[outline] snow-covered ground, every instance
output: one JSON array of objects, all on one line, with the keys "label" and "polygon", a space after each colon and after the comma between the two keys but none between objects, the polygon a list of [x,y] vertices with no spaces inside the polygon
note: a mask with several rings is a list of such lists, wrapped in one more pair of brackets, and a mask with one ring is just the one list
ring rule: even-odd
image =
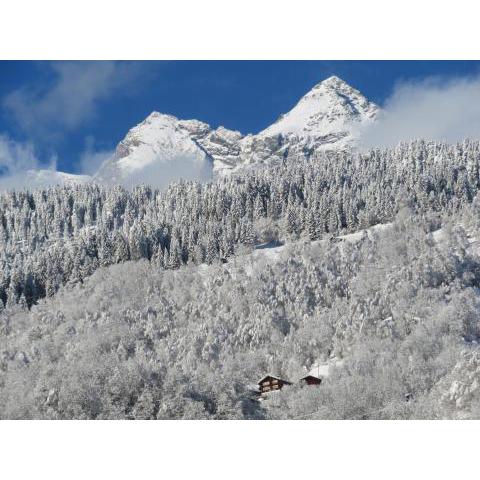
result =
[{"label": "snow-covered ground", "polygon": [[344,360],[336,357],[332,357],[326,361],[319,360],[314,363],[310,369],[304,376],[309,375],[320,378],[325,378],[329,377],[335,368],[341,368],[344,364]]},{"label": "snow-covered ground", "polygon": [[392,227],[393,223],[387,223],[385,224],[379,224],[367,229],[356,232],[335,237],[327,238],[315,241],[301,240],[294,242],[282,244],[274,243],[257,245],[254,250],[250,255],[252,259],[257,260],[264,258],[270,261],[278,261],[283,253],[288,253],[288,249],[296,246],[309,244],[313,246],[323,244],[330,242],[340,242],[355,243],[361,241],[366,236],[371,238],[375,235]]},{"label": "snow-covered ground", "polygon": [[[391,223],[376,225],[368,229],[336,237],[332,237],[314,241],[309,241],[305,239],[282,244],[278,242],[271,242],[256,245],[252,252],[245,254],[241,254],[230,257],[226,263],[221,265],[220,268],[224,268],[233,277],[241,280],[243,275],[251,276],[256,268],[263,262],[274,263],[278,262],[283,258],[288,257],[289,251],[302,245],[308,245],[312,246],[330,243],[338,243],[341,250],[342,243],[355,243],[361,241],[366,236],[372,239],[374,235],[393,227]],[[218,264],[211,265],[203,264],[196,267],[196,272],[206,279],[209,271],[213,268],[219,268]]]},{"label": "snow-covered ground", "polygon": [[389,229],[394,225],[390,222],[388,223],[375,225],[367,229],[363,229],[353,233],[335,237],[337,240],[351,243],[355,243],[361,240],[365,235],[371,239],[372,239],[374,235]]}]

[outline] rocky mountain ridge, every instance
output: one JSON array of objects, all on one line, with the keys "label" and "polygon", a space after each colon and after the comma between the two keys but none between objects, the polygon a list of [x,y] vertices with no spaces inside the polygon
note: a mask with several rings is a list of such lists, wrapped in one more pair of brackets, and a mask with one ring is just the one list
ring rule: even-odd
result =
[{"label": "rocky mountain ridge", "polygon": [[[176,159],[180,155],[183,159],[185,154],[191,155],[192,165],[211,162],[213,173],[217,175],[224,175],[248,165],[260,164],[282,158],[305,156],[316,150],[352,148],[355,144],[362,127],[375,119],[379,111],[379,107],[367,99],[358,91],[336,76],[332,76],[321,82],[300,99],[293,109],[281,116],[276,122],[257,134],[243,135],[239,132],[220,127],[213,129],[206,123],[196,120],[180,120],[172,116],[154,112],[143,122],[131,130],[119,145],[113,158],[109,159],[95,178],[102,181],[105,177],[104,172],[107,166],[109,171],[115,172],[110,178],[120,179],[131,170],[140,169],[154,161],[162,163]],[[151,127],[158,122],[159,128]]]},{"label": "rocky mountain ridge", "polygon": [[[365,126],[374,121],[380,110],[378,106],[371,102],[357,90],[336,76],[332,76],[315,85],[292,109],[267,128],[256,134],[244,135],[240,132],[222,127],[214,128],[200,120],[181,120],[172,115],[154,111],[144,121],[132,128],[117,146],[114,154],[103,163],[91,180],[97,183],[110,185],[119,184],[129,187],[142,183],[162,188],[171,182],[180,179],[205,181],[215,176],[227,175],[240,170],[285,159],[289,161],[310,156],[314,152],[328,150],[342,150],[355,148]],[[63,182],[62,172],[57,172],[60,176],[51,176],[52,183]],[[78,176],[78,182],[86,182],[86,176]],[[75,175],[69,174],[69,181],[75,181]]]}]

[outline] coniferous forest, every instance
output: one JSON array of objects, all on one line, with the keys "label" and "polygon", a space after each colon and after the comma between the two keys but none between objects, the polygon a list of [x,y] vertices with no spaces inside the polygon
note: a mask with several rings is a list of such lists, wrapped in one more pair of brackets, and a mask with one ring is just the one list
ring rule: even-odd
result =
[{"label": "coniferous forest", "polygon": [[[180,182],[161,192],[144,185],[131,190],[90,184],[0,194],[0,418],[84,418],[343,419],[480,418],[480,260],[478,244],[480,235],[480,141],[466,141],[455,145],[415,141],[394,148],[363,153],[331,152],[243,171],[208,183]],[[261,402],[254,394],[254,384],[269,371],[291,380],[292,385]],[[309,387],[294,381],[320,361],[335,365],[319,386]]]}]

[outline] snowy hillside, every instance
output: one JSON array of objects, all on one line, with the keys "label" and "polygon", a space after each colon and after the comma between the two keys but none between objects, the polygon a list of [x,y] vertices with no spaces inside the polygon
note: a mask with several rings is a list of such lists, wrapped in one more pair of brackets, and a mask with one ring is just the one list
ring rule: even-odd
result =
[{"label": "snowy hillside", "polygon": [[[362,241],[350,235],[339,241],[293,243],[274,261],[261,261],[254,255],[236,255],[234,264],[218,262],[209,266],[191,264],[177,269],[159,268],[154,261],[133,261],[101,268],[83,281],[68,285],[56,294],[39,302],[31,308],[7,308],[1,315],[0,418],[85,419],[337,419],[478,418],[480,410],[479,302],[480,260],[476,252],[466,249],[463,232],[449,227],[447,218],[438,245],[425,230],[425,216],[410,216],[387,226],[368,229]],[[269,371],[295,382],[259,401],[250,388]],[[321,385],[307,385],[297,380],[307,374],[322,378]],[[468,205],[464,212],[467,217],[479,210]],[[470,228],[478,237],[478,218]]]},{"label": "snowy hillside", "polygon": [[[451,145],[417,141],[391,149],[348,155],[321,155],[264,168],[253,168],[206,184],[174,183],[160,195],[149,187],[133,190],[87,184],[44,191],[3,193],[0,201],[0,418],[478,418],[480,414],[479,362],[480,322],[480,261],[478,245],[480,226],[480,141]],[[211,159],[198,142],[207,141],[226,148],[219,139],[235,137],[224,131],[213,141],[205,124],[155,115],[124,141],[126,165],[142,149],[150,131],[158,140],[161,128],[169,135],[156,147],[167,151],[172,137],[191,155]],[[271,371],[294,383],[259,403],[250,385]],[[322,378],[321,385],[303,385],[294,379],[309,372]],[[343,362],[340,368],[329,368],[333,358]]]}]

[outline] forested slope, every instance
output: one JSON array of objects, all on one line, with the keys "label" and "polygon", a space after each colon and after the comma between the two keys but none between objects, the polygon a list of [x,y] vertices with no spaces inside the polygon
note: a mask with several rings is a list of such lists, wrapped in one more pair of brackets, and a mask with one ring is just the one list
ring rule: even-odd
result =
[{"label": "forested slope", "polygon": [[[0,413],[2,418],[435,418],[478,418],[480,414],[480,358],[478,346],[480,331],[480,258],[471,241],[479,235],[479,205],[475,202],[459,209],[453,223],[447,214],[416,214],[405,206],[389,227],[351,241],[295,242],[284,247],[277,258],[259,254],[239,254],[224,264],[183,266],[175,270],[165,270],[143,259],[97,269],[83,284],[64,286],[54,297],[42,300],[28,312],[19,306],[6,309],[1,316]],[[293,380],[316,361],[331,357],[344,360],[320,386],[290,386],[261,403],[252,399],[249,385],[271,371]]]},{"label": "forested slope", "polygon": [[205,184],[191,183],[172,184],[164,193],[143,186],[130,191],[117,187],[109,188],[92,185],[68,186],[30,192],[13,192],[0,195],[0,309],[20,303],[28,308],[40,298],[52,296],[62,285],[81,282],[100,267],[132,260],[147,259],[159,269],[174,269],[183,264],[202,264],[228,258],[237,252],[261,242],[305,238],[313,240],[329,235],[350,232],[376,224],[391,221],[402,206],[407,205],[419,215],[429,212],[453,213],[473,200],[480,186],[480,143],[469,141],[454,145],[417,141],[387,150],[376,150],[362,154],[338,152],[312,154],[309,159],[280,161],[270,167],[245,169],[239,174]]}]

